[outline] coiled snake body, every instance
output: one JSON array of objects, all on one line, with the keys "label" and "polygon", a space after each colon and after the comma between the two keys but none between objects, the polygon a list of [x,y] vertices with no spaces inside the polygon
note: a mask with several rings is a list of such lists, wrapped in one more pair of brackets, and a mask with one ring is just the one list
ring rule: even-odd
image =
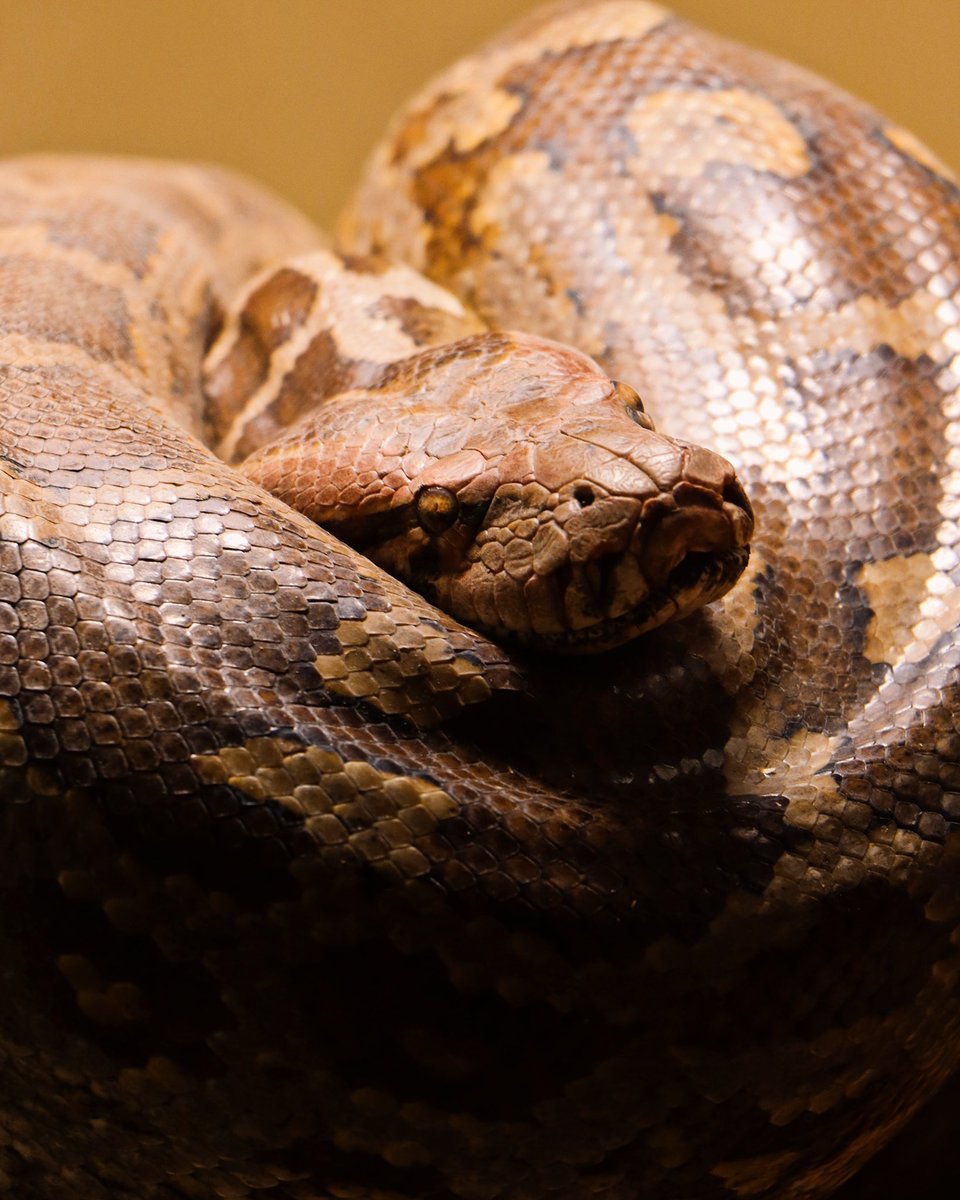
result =
[{"label": "coiled snake body", "polygon": [[808,74],[697,32],[647,3],[611,0],[548,10],[453,70],[415,101],[376,156],[342,230],[351,252],[388,251],[455,289],[489,322],[571,342],[637,388],[666,431],[714,447],[736,464],[760,518],[747,580],[715,606],[596,660],[522,660],[456,624],[204,449],[200,362],[225,300],[262,264],[315,247],[312,229],[252,186],[202,168],[36,159],[0,171],[0,742],[3,986],[0,990],[0,1180],[18,1197],[567,1197],[811,1197],[829,1194],[893,1135],[957,1067],[960,894],[956,476],[958,193],[945,171],[907,134]]}]

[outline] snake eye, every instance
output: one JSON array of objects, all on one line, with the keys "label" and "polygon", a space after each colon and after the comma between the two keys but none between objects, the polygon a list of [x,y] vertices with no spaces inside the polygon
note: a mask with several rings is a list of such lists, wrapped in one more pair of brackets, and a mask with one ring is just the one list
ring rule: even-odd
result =
[{"label": "snake eye", "polygon": [[417,495],[416,504],[417,517],[421,526],[429,533],[435,535],[443,533],[455,523],[458,517],[460,506],[457,496],[447,488],[439,486],[431,486],[422,489]]},{"label": "snake eye", "polygon": [[623,402],[628,415],[638,424],[645,428],[654,432],[655,428],[653,421],[645,411],[642,401],[638,393],[632,387],[619,381],[614,381],[614,395]]}]

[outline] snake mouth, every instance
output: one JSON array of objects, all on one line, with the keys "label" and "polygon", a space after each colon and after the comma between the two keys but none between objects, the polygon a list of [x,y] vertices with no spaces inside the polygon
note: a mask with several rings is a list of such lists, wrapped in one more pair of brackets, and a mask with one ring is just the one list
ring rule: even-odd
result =
[{"label": "snake mouth", "polygon": [[498,523],[485,527],[471,544],[464,569],[449,573],[436,570],[425,593],[434,603],[497,640],[560,653],[587,653],[612,649],[665,622],[683,617],[720,597],[733,586],[747,565],[754,522],[751,506],[730,465],[702,450],[692,466],[702,469],[703,482],[691,468],[671,488],[640,496],[597,494],[597,487],[581,486],[583,497],[573,494],[579,505],[554,525],[551,510],[538,522],[525,511],[511,523],[509,507]]},{"label": "snake mouth", "polygon": [[598,556],[587,563],[567,568],[566,578],[557,580],[568,616],[564,630],[540,635],[540,641],[554,651],[575,653],[611,649],[667,621],[682,617],[726,594],[743,572],[749,559],[749,543],[755,525],[752,510],[741,487],[735,481],[720,494],[706,495],[703,490],[684,484],[648,502],[626,550]]},{"label": "snake mouth", "polygon": [[[555,653],[584,653],[616,648],[635,637],[671,620],[682,617],[720,598],[733,587],[747,566],[750,554],[750,545],[743,544],[721,551],[689,550],[672,569],[661,585],[620,613],[599,619],[580,628],[569,628],[560,633],[537,635],[537,642]],[[598,610],[607,609],[622,556],[610,556],[592,563],[580,578],[580,587],[588,579],[592,580],[591,590]]]}]

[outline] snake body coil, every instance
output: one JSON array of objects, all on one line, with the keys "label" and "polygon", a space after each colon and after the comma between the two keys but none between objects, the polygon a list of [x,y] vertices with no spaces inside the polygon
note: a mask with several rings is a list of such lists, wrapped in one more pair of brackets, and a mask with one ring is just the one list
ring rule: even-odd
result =
[{"label": "snake body coil", "polygon": [[277,201],[219,171],[166,165],[35,159],[0,168],[0,1071],[0,1186],[19,1197],[325,1197],[546,1200],[827,1196],[899,1130],[955,1069],[960,1055],[960,764],[956,430],[960,199],[945,171],[908,135],[809,74],[710,37],[637,0],[550,8],[453,70],[414,101],[374,160],[343,228],[351,252],[387,251],[456,289],[486,322],[568,341],[638,388],[666,431],[715,447],[736,465],[759,515],[748,579],[715,606],[601,659],[521,662],[437,610],[213,456],[201,443],[218,408],[200,396],[201,361],[232,292],[267,261],[315,249],[314,231]]}]

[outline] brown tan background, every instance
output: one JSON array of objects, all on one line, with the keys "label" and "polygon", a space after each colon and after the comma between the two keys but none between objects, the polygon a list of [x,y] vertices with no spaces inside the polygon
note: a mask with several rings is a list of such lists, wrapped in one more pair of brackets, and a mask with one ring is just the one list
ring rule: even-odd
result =
[{"label": "brown tan background", "polygon": [[[0,0],[0,149],[4,154],[39,149],[93,150],[214,159],[234,165],[272,184],[324,223],[331,223],[368,149],[395,106],[432,72],[535,5],[529,0]],[[953,0],[692,0],[677,0],[674,9],[712,28],[795,59],[843,83],[916,132],[954,168],[960,168],[960,3]]]}]

